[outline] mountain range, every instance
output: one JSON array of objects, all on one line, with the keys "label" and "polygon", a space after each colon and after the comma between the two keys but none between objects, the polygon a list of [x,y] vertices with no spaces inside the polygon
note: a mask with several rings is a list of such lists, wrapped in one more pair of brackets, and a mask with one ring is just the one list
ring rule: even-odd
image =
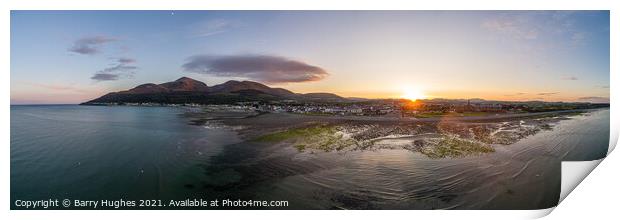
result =
[{"label": "mountain range", "polygon": [[128,90],[116,92],[112,92],[95,99],[82,103],[83,104],[138,103],[153,103],[176,104],[194,103],[199,104],[230,104],[238,102],[251,101],[276,101],[289,100],[319,102],[345,102],[350,100],[331,93],[308,93],[304,94],[292,92],[282,88],[273,88],[257,82],[249,81],[241,81],[231,80],[221,84],[209,86],[203,82],[187,77],[182,77],[174,81],[158,84],[151,83],[143,84]]}]

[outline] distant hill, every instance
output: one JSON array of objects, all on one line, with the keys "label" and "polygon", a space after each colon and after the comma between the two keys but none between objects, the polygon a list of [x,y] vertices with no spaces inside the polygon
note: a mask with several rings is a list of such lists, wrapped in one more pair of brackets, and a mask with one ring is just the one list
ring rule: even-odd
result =
[{"label": "distant hill", "polygon": [[175,81],[159,84],[148,83],[140,85],[130,90],[113,93],[109,93],[119,95],[123,94],[153,94],[160,93],[183,92],[189,92],[194,91],[207,92],[209,88],[205,83],[186,77],[183,77]]},{"label": "distant hill", "polygon": [[208,91],[211,93],[232,93],[244,90],[253,90],[261,92],[266,94],[284,98],[294,98],[297,94],[285,89],[279,88],[272,88],[257,82],[247,81],[238,81],[232,80],[221,84],[210,87]]},{"label": "distant hill", "polygon": [[305,94],[299,94],[300,98],[308,100],[312,100],[331,101],[339,102],[343,101],[347,101],[347,99],[331,93],[307,93]]},{"label": "distant hill", "polygon": [[81,104],[92,104],[147,103],[180,104],[190,103],[205,104],[228,104],[245,101],[271,101],[290,100],[314,102],[345,102],[350,100],[334,94],[328,93],[316,93],[298,94],[282,88],[273,88],[257,82],[247,81],[239,81],[231,80],[224,83],[209,87],[203,82],[186,77],[182,77],[177,80],[160,84],[147,83],[125,91],[113,92]]},{"label": "distant hill", "polygon": [[206,92],[210,89],[209,88],[205,83],[186,77],[182,77],[174,81],[161,84],[159,85],[166,88],[170,91],[199,91]]}]

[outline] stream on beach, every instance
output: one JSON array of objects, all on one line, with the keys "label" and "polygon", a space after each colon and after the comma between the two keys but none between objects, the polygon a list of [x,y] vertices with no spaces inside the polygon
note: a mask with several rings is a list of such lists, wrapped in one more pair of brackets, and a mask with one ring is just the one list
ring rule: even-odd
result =
[{"label": "stream on beach", "polygon": [[234,130],[215,126],[196,126],[183,114],[185,110],[180,108],[150,107],[119,107],[59,105],[55,106],[11,106],[11,200],[62,198],[81,199],[183,199],[187,198],[261,200],[289,200],[289,209],[540,209],[556,206],[560,191],[560,160],[594,160],[606,156],[609,140],[609,109],[597,110],[557,122],[551,130],[544,130],[509,145],[493,145],[495,152],[480,155],[455,158],[432,159],[422,154],[402,149],[384,149],[303,153],[286,143],[275,144],[247,141]]}]

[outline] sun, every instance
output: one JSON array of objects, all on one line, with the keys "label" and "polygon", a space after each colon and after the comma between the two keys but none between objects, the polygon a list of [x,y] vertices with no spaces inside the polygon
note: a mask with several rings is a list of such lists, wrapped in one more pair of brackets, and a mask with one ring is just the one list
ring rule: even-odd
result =
[{"label": "sun", "polygon": [[420,90],[415,88],[409,87],[403,89],[403,94],[402,92],[401,98],[408,99],[412,101],[414,101],[418,99],[422,99],[426,98],[426,95]]}]

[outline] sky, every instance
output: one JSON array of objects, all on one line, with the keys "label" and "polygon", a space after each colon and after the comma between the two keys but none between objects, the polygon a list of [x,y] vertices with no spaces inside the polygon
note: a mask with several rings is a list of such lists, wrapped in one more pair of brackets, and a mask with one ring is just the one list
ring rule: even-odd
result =
[{"label": "sky", "polygon": [[113,91],[126,90],[145,83],[164,83],[185,76],[205,82],[210,86],[230,80],[251,80],[301,93],[316,92],[330,92],[346,97],[381,98],[477,98],[492,100],[609,102],[610,42],[609,11],[11,11],[11,104],[60,104],[81,103]]}]

